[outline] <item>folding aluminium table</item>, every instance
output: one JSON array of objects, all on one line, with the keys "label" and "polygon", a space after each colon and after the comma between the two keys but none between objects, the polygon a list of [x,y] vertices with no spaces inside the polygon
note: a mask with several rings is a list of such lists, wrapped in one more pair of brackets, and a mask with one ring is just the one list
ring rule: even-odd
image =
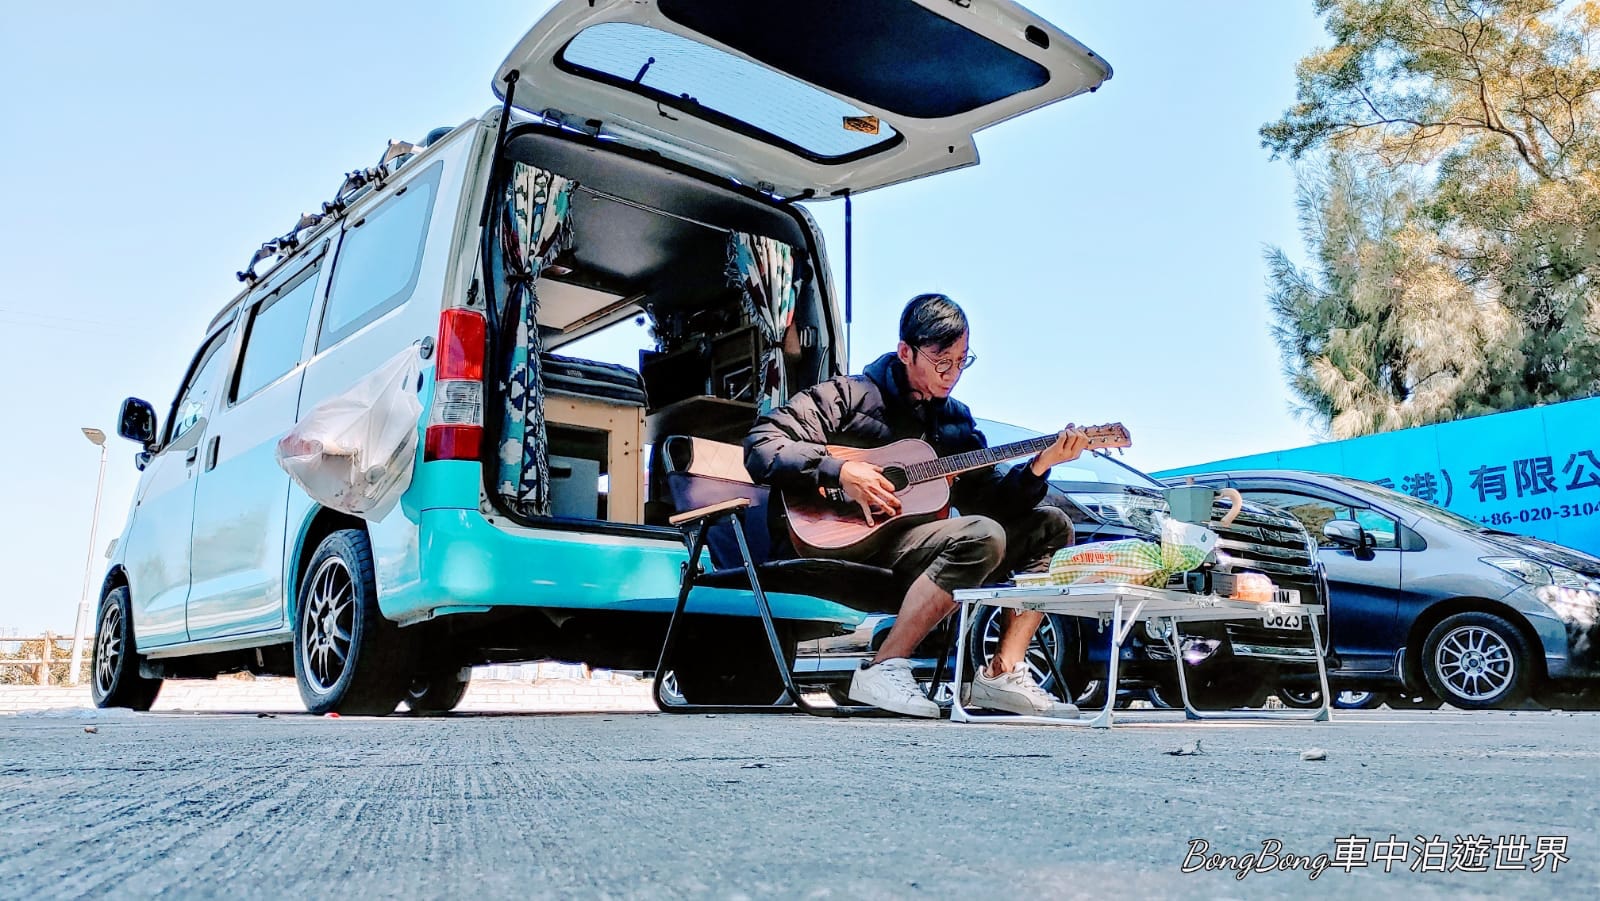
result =
[{"label": "folding aluminium table", "polygon": [[[1091,717],[1067,719],[1025,715],[972,714],[961,704],[960,691],[956,691],[951,713],[952,722],[1069,725],[1109,728],[1113,722],[1120,651],[1134,625],[1142,622],[1154,624],[1146,633],[1164,640],[1172,651],[1177,680],[1187,720],[1260,719],[1327,721],[1331,719],[1331,700],[1326,671],[1322,639],[1315,620],[1326,609],[1321,605],[1299,603],[1298,591],[1277,591],[1273,602],[1254,602],[1127,584],[1045,585],[957,590],[954,597],[960,608],[955,676],[957,686],[962,685],[972,607],[980,605],[1098,619],[1103,627],[1110,625],[1111,635],[1105,708]],[[1313,710],[1256,710],[1200,711],[1190,701],[1183,665],[1181,623],[1257,620],[1288,628],[1310,628],[1321,692],[1321,706]]]}]

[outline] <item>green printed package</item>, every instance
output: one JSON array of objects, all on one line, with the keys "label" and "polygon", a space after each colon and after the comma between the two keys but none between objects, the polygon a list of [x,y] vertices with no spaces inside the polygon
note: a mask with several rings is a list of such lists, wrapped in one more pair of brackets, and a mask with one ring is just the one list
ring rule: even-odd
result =
[{"label": "green printed package", "polygon": [[1134,584],[1163,588],[1172,575],[1198,567],[1217,546],[1218,538],[1210,529],[1169,518],[1163,521],[1160,543],[1137,538],[1091,543],[1062,549],[1053,556],[1050,567],[1051,580],[1056,584]]}]

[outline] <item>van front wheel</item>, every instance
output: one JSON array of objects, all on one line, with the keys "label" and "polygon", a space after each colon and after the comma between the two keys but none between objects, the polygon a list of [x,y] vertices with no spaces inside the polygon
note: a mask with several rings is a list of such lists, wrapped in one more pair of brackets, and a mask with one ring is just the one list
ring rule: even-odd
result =
[{"label": "van front wheel", "polygon": [[162,685],[162,680],[142,677],[139,670],[139,658],[135,651],[128,587],[118,587],[106,595],[101,604],[93,646],[91,664],[91,695],[98,708],[123,707],[138,711],[148,711],[153,705]]},{"label": "van front wheel", "polygon": [[383,716],[394,711],[409,685],[411,673],[409,641],[396,624],[384,618],[378,606],[370,543],[364,532],[346,528],[324,538],[310,562],[302,582],[297,611],[293,661],[297,684],[303,701],[309,712]]}]

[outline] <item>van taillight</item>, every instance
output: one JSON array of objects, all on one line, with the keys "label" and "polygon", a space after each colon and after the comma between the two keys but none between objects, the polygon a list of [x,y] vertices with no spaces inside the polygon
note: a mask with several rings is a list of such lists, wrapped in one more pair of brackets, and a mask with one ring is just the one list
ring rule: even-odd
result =
[{"label": "van taillight", "polygon": [[444,311],[441,315],[436,355],[436,379],[432,406],[425,436],[425,460],[477,460],[481,458],[483,438],[483,378],[486,349],[486,320],[481,313],[457,308]]}]

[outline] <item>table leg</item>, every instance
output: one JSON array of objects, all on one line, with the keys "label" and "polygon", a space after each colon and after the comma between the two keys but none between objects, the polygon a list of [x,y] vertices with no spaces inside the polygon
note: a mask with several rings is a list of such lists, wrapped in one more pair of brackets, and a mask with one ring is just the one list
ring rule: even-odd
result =
[{"label": "table leg", "polygon": [[1304,614],[1310,623],[1318,672],[1322,687],[1323,705],[1316,710],[1248,710],[1202,711],[1195,708],[1190,699],[1182,658],[1181,643],[1177,618],[1168,618],[1169,630],[1167,641],[1172,650],[1177,671],[1180,695],[1187,720],[1260,719],[1301,720],[1324,722],[1331,720],[1331,700],[1328,691],[1323,647],[1313,614]]},{"label": "table leg", "polygon": [[1193,707],[1189,696],[1183,662],[1181,639],[1178,622],[1174,616],[1166,618],[1166,640],[1173,654],[1179,688],[1180,700],[1185,712],[1185,719],[1204,719],[1203,715]]},{"label": "table leg", "polygon": [[[984,601],[958,601],[960,608],[954,672],[956,695],[951,706],[951,721],[968,723],[1063,725],[1109,729],[1114,719],[1121,651],[1135,625],[1142,621],[1148,600],[1137,594],[1119,595],[1113,599],[1109,611],[1112,629],[1110,654],[1106,669],[1107,695],[1105,706],[1089,718],[1061,719],[1028,715],[973,713],[962,704],[960,688],[965,678],[973,605]],[[1177,676],[1179,694],[1186,718],[1191,720],[1264,719],[1327,721],[1331,719],[1331,702],[1322,637],[1314,616],[1308,610],[1301,613],[1310,619],[1316,666],[1324,700],[1319,710],[1251,710],[1203,711],[1196,709],[1190,696],[1183,659],[1181,628],[1186,613],[1180,611],[1155,613],[1149,618],[1164,625],[1164,639],[1172,653]],[[1197,611],[1196,620],[1221,622],[1215,610]],[[1251,619],[1250,613],[1242,612],[1237,619]],[[1106,616],[1105,607],[1100,607],[1097,616]],[[1126,604],[1127,597],[1137,598],[1135,604]]]},{"label": "table leg", "polygon": [[969,613],[973,602],[962,600],[959,604],[959,615],[956,648],[956,658],[953,677],[953,693],[950,718],[952,722],[970,722],[974,721],[963,705],[961,697],[964,680],[964,664],[967,658],[967,638],[969,626]]},{"label": "table leg", "polygon": [[1122,605],[1120,599],[1113,605],[1113,611],[1110,656],[1107,669],[1106,696],[1104,708],[1090,720],[1090,725],[1097,728],[1109,728],[1113,723],[1119,673],[1118,672],[1121,647],[1126,634],[1123,628]]},{"label": "table leg", "polygon": [[1312,635],[1321,690],[1322,704],[1312,719],[1321,722],[1331,721],[1332,699],[1326,671],[1324,650],[1316,620],[1316,615],[1306,615]]}]

